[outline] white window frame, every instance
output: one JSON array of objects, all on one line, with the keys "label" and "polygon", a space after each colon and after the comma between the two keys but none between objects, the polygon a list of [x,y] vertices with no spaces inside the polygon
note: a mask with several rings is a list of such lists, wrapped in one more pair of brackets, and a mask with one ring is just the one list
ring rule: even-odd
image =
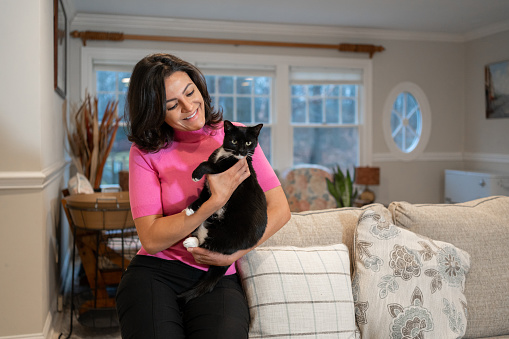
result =
[{"label": "white window frame", "polygon": [[[281,172],[293,165],[293,128],[291,128],[291,96],[289,83],[290,67],[313,67],[317,65],[333,68],[354,68],[362,71],[362,78],[363,94],[359,101],[360,110],[359,115],[359,165],[371,165],[373,160],[372,151],[372,59],[350,59],[338,57],[323,57],[230,53],[200,52],[177,50],[163,51],[175,55],[185,60],[197,64],[200,68],[200,64],[210,64],[241,67],[251,67],[256,66],[262,69],[270,68],[275,70],[275,77],[273,87],[274,96],[272,102],[272,144],[273,168]],[[93,74],[94,65],[129,65],[133,66],[141,59],[154,51],[142,49],[106,48],[85,46],[81,48],[81,85],[80,92],[82,100],[85,96],[86,89],[95,94],[95,78]]]},{"label": "white window frame", "polygon": [[[387,145],[390,150],[391,154],[399,160],[408,161],[414,160],[420,156],[424,152],[429,140],[431,132],[431,112],[429,102],[424,92],[417,84],[410,82],[402,82],[394,87],[389,94],[385,102],[383,112],[383,128],[385,140]],[[392,136],[391,123],[391,116],[394,103],[398,96],[403,92],[407,92],[414,96],[420,106],[420,110],[422,122],[422,128],[421,135],[415,147],[409,152],[405,152],[398,147]]]}]

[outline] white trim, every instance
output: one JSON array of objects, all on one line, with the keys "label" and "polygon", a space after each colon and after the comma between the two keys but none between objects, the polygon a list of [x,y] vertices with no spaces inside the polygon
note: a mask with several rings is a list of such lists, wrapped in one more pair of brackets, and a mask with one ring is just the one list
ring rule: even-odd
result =
[{"label": "white trim", "polygon": [[373,161],[373,144],[372,105],[373,105],[372,98],[372,74],[373,66],[371,62],[365,67],[363,74],[363,91],[360,102],[360,114],[359,136],[360,146],[359,144],[360,157],[359,161],[361,166],[371,166]]},{"label": "white trim", "polygon": [[[422,154],[428,143],[431,132],[432,120],[432,115],[429,102],[423,90],[417,85],[411,82],[402,82],[395,86],[388,95],[385,102],[383,112],[383,128],[385,141],[391,152],[394,156],[402,160],[409,161],[414,160]],[[422,121],[422,129],[420,137],[417,144],[414,149],[407,153],[403,152],[396,144],[392,136],[391,123],[392,108],[397,97],[401,92],[408,92],[413,95],[419,104]]]},{"label": "white trim", "polygon": [[[437,152],[435,153],[424,153],[412,160],[414,161],[463,161],[464,159],[462,152]],[[391,153],[375,153],[373,156],[373,161],[378,163],[379,162],[400,162],[405,161]]]},{"label": "white trim", "polygon": [[[428,153],[424,153],[417,157],[414,161],[474,161],[486,163],[492,163],[509,164],[509,154],[474,153],[468,152],[463,153],[461,152],[430,152]],[[373,156],[373,162],[397,162],[402,161],[401,159],[391,153],[375,153]]]},{"label": "white trim", "polygon": [[33,334],[28,334],[9,336],[4,336],[0,337],[0,339],[50,339],[50,337],[47,337],[43,334],[45,333],[35,333]]},{"label": "white trim", "polygon": [[52,327],[53,314],[50,310],[48,313],[44,324],[43,331],[40,333],[24,334],[20,335],[8,336],[4,336],[0,337],[0,339],[49,339],[53,338],[54,334],[54,330]]},{"label": "white trim", "polygon": [[509,162],[509,154],[503,154],[481,153],[477,153],[465,152],[464,155],[464,160],[467,161],[489,162],[495,163],[508,164]]},{"label": "white trim", "polygon": [[206,20],[134,16],[79,13],[71,20],[71,30],[87,30],[99,28],[117,32],[143,34],[142,32],[151,32],[156,31],[161,34],[165,33],[170,36],[189,35],[189,33],[200,34],[216,33],[221,34],[229,34],[233,32],[237,34],[262,35],[272,36],[277,35],[300,38],[305,37],[318,37],[322,39],[332,39],[339,44],[338,39],[358,39],[428,41],[451,42],[464,42],[468,40],[468,34],[431,33],[399,30],[391,30],[330,26],[308,25],[276,24],[265,23]]},{"label": "white trim", "polygon": [[43,328],[43,337],[48,339],[53,338],[54,330],[52,327],[53,319],[53,314],[50,309],[46,318],[45,324]]},{"label": "white trim", "polygon": [[492,35],[507,31],[509,30],[509,19],[508,21],[504,21],[500,22],[471,31],[466,34],[465,35],[465,41],[471,41],[473,40],[483,38]]},{"label": "white trim", "polygon": [[273,167],[280,170],[281,172],[293,164],[293,141],[289,143],[289,140],[293,140],[293,129],[288,125],[291,120],[291,95],[289,83],[287,81],[290,76],[290,68],[285,62],[279,62],[276,66],[276,73],[274,91],[281,94],[274,97],[274,107],[272,137],[272,156],[274,153],[278,144],[281,155],[272,157],[272,161]]},{"label": "white trim", "polygon": [[0,172],[0,190],[43,189],[56,179],[60,177],[63,170],[67,163],[65,161],[61,161],[46,168],[39,172],[37,171],[18,171]]}]

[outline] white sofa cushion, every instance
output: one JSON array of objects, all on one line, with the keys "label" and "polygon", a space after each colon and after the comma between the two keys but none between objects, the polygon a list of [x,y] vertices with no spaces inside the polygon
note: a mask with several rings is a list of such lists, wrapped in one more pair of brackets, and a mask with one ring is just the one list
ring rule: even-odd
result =
[{"label": "white sofa cushion", "polygon": [[448,243],[432,240],[396,226],[388,219],[369,209],[360,216],[355,235],[355,268],[353,284],[353,290],[357,322],[363,339],[396,338],[426,338],[455,339],[463,337],[467,326],[466,309],[467,301],[463,293],[466,277],[470,264],[469,255],[464,251]]},{"label": "white sofa cushion", "polygon": [[[354,207],[350,207],[308,211],[302,212],[293,212],[291,218],[288,223],[275,234],[262,244],[260,247],[273,246],[294,246],[298,247],[321,246],[342,243],[348,247],[351,265],[353,265],[352,254],[353,252],[353,237],[358,218],[366,209],[372,209],[389,218],[390,218],[390,211],[381,204],[372,204],[360,208]],[[352,271],[354,266],[351,266]]]},{"label": "white sofa cushion", "polygon": [[350,274],[350,266],[347,246],[343,244],[303,248],[295,247],[260,247],[250,252],[236,263],[248,301],[251,317],[249,338],[287,338],[295,336],[299,338],[358,338],[359,333],[356,329]]},{"label": "white sofa cushion", "polygon": [[465,338],[476,338],[509,334],[509,262],[508,258],[509,240],[509,197],[495,196],[458,204],[412,204],[404,202],[394,202],[389,207],[396,225],[405,227],[414,232],[442,241],[449,242],[467,251],[471,257],[471,267],[465,289],[465,294],[468,301],[468,325]]}]

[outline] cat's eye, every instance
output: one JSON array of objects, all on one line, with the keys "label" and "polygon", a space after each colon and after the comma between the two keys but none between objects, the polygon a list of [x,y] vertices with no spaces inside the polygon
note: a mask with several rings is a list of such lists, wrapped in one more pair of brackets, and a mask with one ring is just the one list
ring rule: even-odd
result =
[{"label": "cat's eye", "polygon": [[249,146],[253,143],[251,141],[247,141],[246,144],[246,146]]},{"label": "cat's eye", "polygon": [[238,144],[237,143],[237,141],[235,140],[231,140],[231,143],[234,145]]}]

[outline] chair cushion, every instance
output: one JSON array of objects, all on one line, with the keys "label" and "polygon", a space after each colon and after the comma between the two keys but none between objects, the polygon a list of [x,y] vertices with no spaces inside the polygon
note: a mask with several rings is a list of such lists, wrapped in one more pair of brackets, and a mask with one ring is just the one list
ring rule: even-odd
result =
[{"label": "chair cushion", "polygon": [[332,177],[329,169],[322,166],[308,164],[310,165],[301,165],[293,167],[283,173],[281,183],[289,204],[291,212],[297,212],[311,210],[318,210],[336,207],[335,199],[329,194],[326,182],[326,178],[331,179]]}]

